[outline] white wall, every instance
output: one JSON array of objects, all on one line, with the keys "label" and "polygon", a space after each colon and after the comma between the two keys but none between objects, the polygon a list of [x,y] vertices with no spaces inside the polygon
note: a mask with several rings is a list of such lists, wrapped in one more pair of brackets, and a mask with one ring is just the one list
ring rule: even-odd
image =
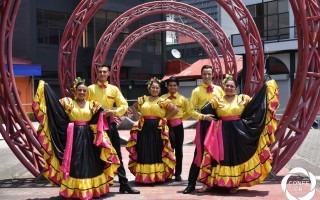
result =
[{"label": "white wall", "polygon": [[273,0],[242,0],[242,3],[245,5],[252,5],[260,3],[272,1]]},{"label": "white wall", "polygon": [[196,81],[195,80],[193,81],[180,81],[179,84],[179,93],[186,97],[186,98],[190,99],[191,95],[193,89],[197,87]]}]

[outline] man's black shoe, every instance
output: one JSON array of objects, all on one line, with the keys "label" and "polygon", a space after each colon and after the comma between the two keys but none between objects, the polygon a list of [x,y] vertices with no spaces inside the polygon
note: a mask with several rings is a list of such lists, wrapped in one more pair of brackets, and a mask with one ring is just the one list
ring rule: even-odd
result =
[{"label": "man's black shoe", "polygon": [[176,175],[178,176],[175,176],[175,181],[182,181],[182,179],[180,175]]},{"label": "man's black shoe", "polygon": [[127,184],[123,185],[120,185],[120,187],[119,192],[121,193],[125,193],[127,192],[129,194],[140,194],[140,191],[133,188],[129,185]]},{"label": "man's black shoe", "polygon": [[194,191],[195,189],[195,185],[191,185],[189,184],[183,192],[183,194],[188,194]]}]

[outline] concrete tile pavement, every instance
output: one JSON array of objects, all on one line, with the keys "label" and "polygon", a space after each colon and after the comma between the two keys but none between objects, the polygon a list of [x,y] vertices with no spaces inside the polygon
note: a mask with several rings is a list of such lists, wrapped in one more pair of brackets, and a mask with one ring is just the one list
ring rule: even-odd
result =
[{"label": "concrete tile pavement", "polygon": [[[317,181],[320,181],[320,133],[320,129],[311,129],[308,134],[306,138],[303,142],[298,150],[295,154],[290,160],[287,164],[287,168],[291,169],[292,168],[298,166],[303,168],[310,172],[312,172],[314,175],[319,177]],[[320,182],[319,183],[318,185],[320,188]]]},{"label": "concrete tile pavement", "polygon": [[[141,191],[140,195],[121,194],[118,192],[119,188],[119,184],[116,182],[110,189],[110,193],[99,199],[106,199],[125,200],[130,199],[143,200],[150,199],[154,200],[159,199],[183,199],[187,200],[198,199],[212,199],[213,197],[216,199],[241,199],[256,198],[273,199],[277,197],[284,197],[281,199],[285,199],[284,193],[281,190],[279,181],[265,182],[257,186],[249,188],[241,188],[237,194],[230,195],[229,193],[223,190],[216,190],[212,192],[200,194],[198,193],[187,194],[182,194],[183,189],[187,186],[187,178],[190,165],[193,154],[194,146],[192,145],[184,145],[184,152],[183,173],[182,175],[183,181],[179,182],[172,181],[165,183],[152,186],[141,185],[133,183],[134,177],[128,170],[127,171],[127,176],[132,186]],[[43,180],[36,182],[33,176],[27,171],[19,177],[14,176],[11,178],[1,179],[0,184],[0,189],[1,199],[8,200],[23,200],[27,199],[31,200],[42,199],[40,200],[59,199],[58,194],[59,188],[51,185],[46,181]],[[127,167],[128,154],[124,148],[122,148],[123,158],[126,169]],[[201,188],[201,184],[197,184],[197,188]]]},{"label": "concrete tile pavement", "polygon": [[[128,152],[122,146],[123,161],[127,170],[127,176],[132,186],[141,191],[141,195],[120,194],[118,181],[110,188],[110,192],[105,196],[99,199],[107,199],[124,200],[131,199],[140,200],[184,199],[186,200],[201,199],[205,200],[210,199],[221,199],[225,200],[232,199],[288,199],[281,188],[281,181],[284,176],[288,175],[290,168],[297,167],[302,167],[301,162],[307,162],[302,159],[288,167],[284,168],[271,180],[267,180],[260,184],[253,187],[245,188],[240,188],[236,194],[230,194],[226,191],[222,189],[218,189],[205,193],[182,194],[182,192],[187,185],[187,179],[190,165],[192,160],[194,149],[192,142],[194,135],[194,129],[186,129],[185,137],[184,154],[182,177],[183,181],[179,182],[172,181],[152,186],[139,185],[134,183],[134,177],[129,171],[127,167],[128,159]],[[46,180],[40,180],[36,182],[34,177],[26,170],[6,145],[4,140],[0,140],[0,195],[0,199],[9,200],[48,200],[61,199],[58,195],[59,187],[50,185]],[[301,197],[307,194],[310,190],[309,184],[303,186],[293,185],[288,185],[288,192],[296,197]],[[297,183],[307,180],[304,177],[292,176],[293,180]],[[320,199],[320,189],[317,186],[316,193],[313,199]],[[129,136],[127,131],[121,131],[121,135],[125,138]],[[196,188],[201,188],[202,185],[198,183]],[[320,186],[318,181],[318,186]]]}]

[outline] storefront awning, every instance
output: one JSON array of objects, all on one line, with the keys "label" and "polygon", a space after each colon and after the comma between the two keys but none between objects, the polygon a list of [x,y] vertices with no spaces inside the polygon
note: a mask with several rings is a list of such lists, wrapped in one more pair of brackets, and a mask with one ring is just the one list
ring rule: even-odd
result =
[{"label": "storefront awning", "polygon": [[13,69],[15,77],[16,76],[41,76],[41,65],[29,64],[13,64]]},{"label": "storefront awning", "polygon": [[[19,58],[13,57],[12,59],[14,76],[41,76],[41,65],[37,64],[31,64],[33,63],[29,60],[27,60]],[[7,57],[5,57],[5,63],[7,63]]]},{"label": "storefront awning", "polygon": [[31,64],[13,64],[13,68],[14,76],[41,76],[41,65]]}]

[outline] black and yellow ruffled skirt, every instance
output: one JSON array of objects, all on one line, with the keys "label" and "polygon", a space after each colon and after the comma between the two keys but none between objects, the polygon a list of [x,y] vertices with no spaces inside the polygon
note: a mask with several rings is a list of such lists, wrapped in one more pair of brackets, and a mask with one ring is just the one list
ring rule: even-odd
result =
[{"label": "black and yellow ruffled skirt", "polygon": [[276,111],[279,105],[278,87],[275,81],[273,80],[267,82],[259,92],[247,106],[242,114],[241,119],[232,121],[219,121],[222,125],[222,129],[224,152],[224,160],[217,162],[209,152],[206,148],[202,159],[199,176],[197,180],[211,187],[217,186],[230,188],[235,187],[246,186],[246,187],[255,185],[263,181],[268,175],[272,168],[272,158],[269,146],[275,141],[274,134],[277,127]]},{"label": "black and yellow ruffled skirt", "polygon": [[130,132],[130,137],[126,147],[129,152],[129,162],[128,166],[131,172],[135,177],[135,182],[139,183],[148,184],[152,184],[158,182],[164,182],[169,179],[171,179],[174,173],[175,164],[176,164],[174,152],[173,151],[169,139],[169,135],[168,128],[165,121],[161,119],[146,119],[140,118],[138,124],[134,126]]},{"label": "black and yellow ruffled skirt", "polygon": [[60,105],[59,100],[55,95],[50,87],[41,80],[34,98],[33,107],[34,112],[39,122],[39,126],[37,132],[37,138],[42,147],[41,150],[45,163],[42,175],[52,183],[60,186],[60,195],[66,198],[88,199],[97,198],[109,192],[109,186],[113,184],[114,177],[116,174],[117,169],[120,165],[119,159],[115,150],[112,146],[106,132],[102,132],[102,140],[97,141],[97,136],[96,125],[75,126],[74,130],[71,161],[70,168],[70,174],[68,178],[64,177],[60,169],[64,153],[64,149],[66,144],[67,130],[69,121],[62,106]]}]

